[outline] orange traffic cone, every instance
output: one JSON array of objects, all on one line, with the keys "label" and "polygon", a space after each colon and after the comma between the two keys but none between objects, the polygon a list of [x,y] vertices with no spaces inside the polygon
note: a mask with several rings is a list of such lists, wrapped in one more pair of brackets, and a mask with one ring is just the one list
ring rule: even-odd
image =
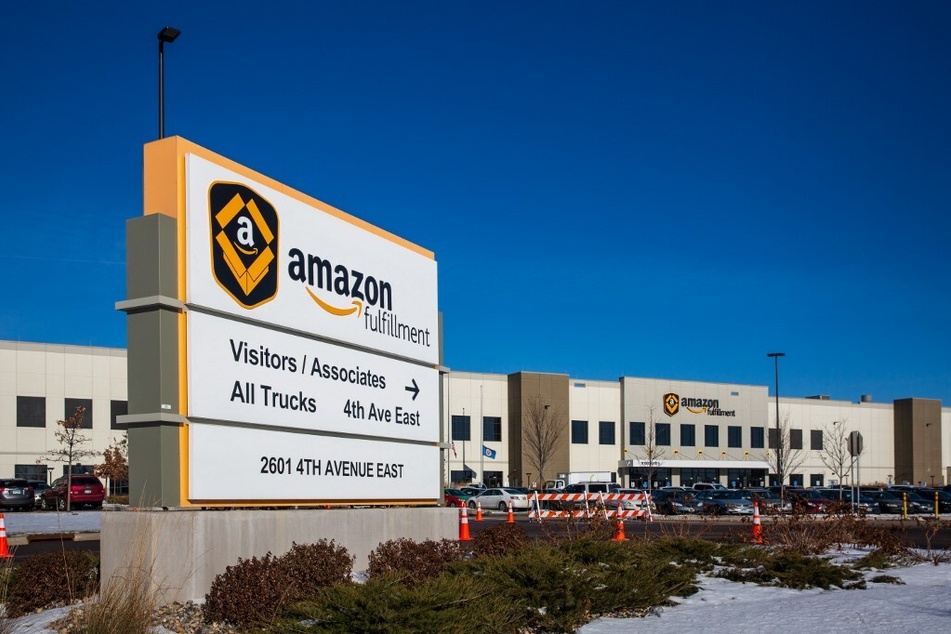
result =
[{"label": "orange traffic cone", "polygon": [[508,504],[508,510],[507,523],[515,523],[515,522],[512,505],[510,501]]},{"label": "orange traffic cone", "polygon": [[621,515],[622,506],[619,502],[618,507],[618,511],[616,527],[615,534],[611,541],[628,541],[625,535],[623,519]]},{"label": "orange traffic cone", "polygon": [[760,518],[758,502],[754,502],[753,529],[753,543],[758,544],[762,544],[764,543]]},{"label": "orange traffic cone", "polygon": [[471,541],[472,539],[470,535],[468,521],[467,506],[462,506],[461,511],[459,533],[459,541]]},{"label": "orange traffic cone", "polygon": [[9,553],[3,513],[0,513],[0,559],[8,559],[13,557],[13,555]]},{"label": "orange traffic cone", "polygon": [[483,516],[481,506],[481,502],[477,500],[476,507],[476,516],[475,521],[478,522],[482,522],[483,520]]}]

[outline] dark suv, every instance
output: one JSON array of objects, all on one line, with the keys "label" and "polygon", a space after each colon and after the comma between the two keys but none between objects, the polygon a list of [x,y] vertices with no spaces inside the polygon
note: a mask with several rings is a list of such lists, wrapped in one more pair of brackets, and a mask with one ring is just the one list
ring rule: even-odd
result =
[{"label": "dark suv", "polygon": [[0,508],[12,508],[25,510],[29,510],[33,508],[34,498],[33,490],[27,480],[18,478],[7,478],[5,479],[0,479]]},{"label": "dark suv", "polygon": [[49,489],[45,490],[41,495],[41,504],[43,509],[49,510],[53,509],[66,510],[67,506],[67,487],[71,485],[69,500],[70,508],[78,508],[84,506],[90,506],[94,508],[101,508],[105,497],[104,485],[95,476],[83,475],[72,475],[70,484],[67,475],[54,481]]}]

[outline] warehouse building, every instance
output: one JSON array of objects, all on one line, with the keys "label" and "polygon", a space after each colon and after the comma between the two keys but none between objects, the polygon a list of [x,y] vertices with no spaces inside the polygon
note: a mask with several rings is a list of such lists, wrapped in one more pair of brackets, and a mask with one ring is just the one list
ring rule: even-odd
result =
[{"label": "warehouse building", "polygon": [[[624,486],[690,485],[696,482],[718,482],[729,487],[775,484],[777,436],[779,439],[786,485],[813,486],[860,483],[923,483],[942,486],[951,480],[951,409],[942,408],[940,400],[911,398],[876,404],[866,396],[853,403],[821,397],[779,399],[779,427],[777,431],[775,401],[764,386],[625,377],[615,381],[578,380],[567,375],[520,372],[507,375],[452,372],[444,376],[444,419],[449,421],[446,480],[455,484],[471,481],[520,486],[540,486],[566,472],[612,472]],[[562,433],[540,474],[538,470],[537,431],[550,422]],[[862,448],[857,460],[853,460],[847,443],[854,431],[862,437]]]},{"label": "warehouse building", "polygon": [[[534,486],[572,471],[607,471],[626,486],[688,485],[697,482],[718,482],[726,486],[750,486],[775,483],[777,438],[782,455],[786,484],[809,486],[860,483],[922,483],[941,486],[951,481],[951,408],[943,408],[940,400],[913,397],[880,404],[862,396],[856,402],[832,400],[826,397],[780,397],[778,430],[775,401],[764,386],[628,377],[612,381],[577,379],[564,374],[518,372],[506,375],[445,371],[442,375],[444,481],[457,484],[474,481],[503,485]],[[48,459],[57,449],[57,422],[70,416],[78,404],[84,406],[87,448],[100,453],[124,435],[116,420],[127,413],[127,358],[125,349],[0,341],[0,476],[49,481],[64,474],[67,465]],[[539,473],[538,432],[556,433]],[[856,433],[862,436],[862,450],[856,462],[847,451],[847,440]],[[90,472],[97,460],[89,458],[74,467],[74,472]]]}]

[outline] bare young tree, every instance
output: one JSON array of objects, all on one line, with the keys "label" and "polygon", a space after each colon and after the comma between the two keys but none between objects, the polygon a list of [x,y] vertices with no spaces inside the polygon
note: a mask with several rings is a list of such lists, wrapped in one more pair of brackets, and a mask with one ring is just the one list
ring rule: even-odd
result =
[{"label": "bare young tree", "polygon": [[645,433],[645,442],[642,450],[633,454],[638,461],[640,466],[645,467],[647,471],[648,493],[651,494],[655,474],[659,469],[662,462],[666,457],[666,450],[659,446],[657,442],[657,433],[656,428],[658,421],[656,414],[656,404],[646,405],[647,417]]},{"label": "bare young tree", "polygon": [[65,462],[67,466],[67,483],[66,510],[71,511],[71,505],[72,465],[81,459],[99,455],[96,451],[83,447],[91,440],[81,433],[82,425],[85,414],[85,407],[80,405],[75,408],[74,413],[65,420],[56,421],[59,429],[53,434],[60,446],[51,450],[37,462]]},{"label": "bare young tree", "polygon": [[781,416],[780,428],[777,440],[779,450],[767,451],[765,459],[777,477],[781,486],[785,486],[784,480],[791,473],[800,467],[806,458],[806,454],[802,450],[791,448],[789,421],[790,416],[788,411]]},{"label": "bare young tree", "polygon": [[839,484],[840,498],[842,498],[843,480],[850,472],[853,459],[848,448],[848,435],[846,431],[846,420],[834,421],[831,428],[823,424],[823,445],[820,455],[822,462],[836,478]]},{"label": "bare young tree", "polygon": [[544,472],[562,441],[565,433],[565,428],[561,409],[554,405],[546,404],[543,399],[537,396],[529,397],[523,415],[523,423],[522,427],[523,449],[528,464],[538,472],[539,482],[545,482]]}]

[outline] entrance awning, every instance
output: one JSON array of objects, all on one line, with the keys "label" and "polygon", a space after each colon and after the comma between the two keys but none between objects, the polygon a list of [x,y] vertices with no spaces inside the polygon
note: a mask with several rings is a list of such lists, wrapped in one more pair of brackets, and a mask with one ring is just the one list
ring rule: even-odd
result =
[{"label": "entrance awning", "polygon": [[771,470],[771,466],[767,462],[759,460],[714,460],[692,459],[672,459],[668,460],[654,460],[652,464],[646,460],[620,460],[618,464],[619,468],[636,468],[645,469],[652,466],[656,469],[683,468],[714,469],[744,469]]}]

